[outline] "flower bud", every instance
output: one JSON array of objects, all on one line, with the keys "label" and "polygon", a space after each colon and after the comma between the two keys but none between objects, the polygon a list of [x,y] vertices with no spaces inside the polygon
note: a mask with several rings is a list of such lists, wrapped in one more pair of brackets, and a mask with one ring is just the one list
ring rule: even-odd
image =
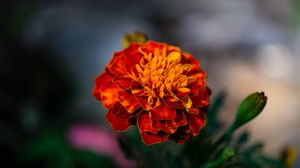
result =
[{"label": "flower bud", "polygon": [[237,116],[236,114],[235,123],[237,128],[243,125],[253,119],[262,112],[267,102],[267,98],[264,93],[265,92],[255,92],[246,97],[242,102],[239,107],[237,111]]},{"label": "flower bud", "polygon": [[134,42],[137,43],[141,44],[146,42],[148,40],[147,35],[141,32],[134,32],[130,34],[127,34],[123,37],[122,42],[122,44],[123,48],[127,48],[130,44]]},{"label": "flower bud", "polygon": [[225,136],[228,141],[231,137],[234,131],[240,127],[253,119],[262,112],[267,102],[267,98],[264,93],[265,92],[255,92],[246,97],[241,103],[237,111],[236,117],[235,120],[229,129],[226,131]]}]

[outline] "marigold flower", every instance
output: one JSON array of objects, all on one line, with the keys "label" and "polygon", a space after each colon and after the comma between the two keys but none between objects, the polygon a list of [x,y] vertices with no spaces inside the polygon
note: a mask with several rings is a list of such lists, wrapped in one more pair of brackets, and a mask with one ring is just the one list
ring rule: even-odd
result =
[{"label": "marigold flower", "polygon": [[106,115],[107,120],[115,131],[123,131],[128,130],[129,126],[137,124],[144,144],[153,144],[163,142],[169,140],[173,140],[178,143],[182,143],[194,136],[198,135],[201,129],[206,124],[206,110],[209,103],[209,98],[210,92],[205,82],[206,74],[200,67],[199,62],[191,55],[182,51],[177,47],[166,44],[153,41],[149,41],[145,43],[131,43],[126,49],[115,53],[112,59],[108,64],[105,69],[96,79],[93,94],[105,107],[109,109]]}]

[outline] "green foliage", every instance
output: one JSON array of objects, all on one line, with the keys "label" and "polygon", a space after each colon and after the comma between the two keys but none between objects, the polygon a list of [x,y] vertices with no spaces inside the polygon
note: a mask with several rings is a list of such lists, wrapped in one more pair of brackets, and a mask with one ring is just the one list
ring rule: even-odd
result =
[{"label": "green foliage", "polygon": [[83,167],[88,168],[111,167],[116,167],[111,159],[107,157],[85,150],[81,150],[73,148],[64,138],[63,134],[55,131],[46,131],[46,132],[35,137],[27,143],[25,143],[24,148],[20,150],[20,153],[18,157],[18,167],[35,167],[58,168],[70,168]]}]

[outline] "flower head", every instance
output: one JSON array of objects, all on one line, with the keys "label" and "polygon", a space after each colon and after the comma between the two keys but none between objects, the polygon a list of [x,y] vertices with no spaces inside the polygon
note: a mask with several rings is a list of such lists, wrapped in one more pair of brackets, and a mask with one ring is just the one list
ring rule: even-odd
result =
[{"label": "flower head", "polygon": [[171,139],[178,143],[182,143],[194,136],[198,135],[201,129],[206,124],[206,110],[209,103],[209,90],[205,83],[206,73],[200,69],[199,63],[194,57],[187,53],[183,52],[177,47],[166,44],[153,41],[149,41],[145,43],[131,43],[126,49],[115,53],[112,59],[108,64],[105,69],[95,80],[95,86],[93,90],[93,95],[102,102],[105,107],[109,109],[106,115],[108,121],[116,131],[125,131],[132,125],[137,125],[144,143],[149,144],[159,143]]}]

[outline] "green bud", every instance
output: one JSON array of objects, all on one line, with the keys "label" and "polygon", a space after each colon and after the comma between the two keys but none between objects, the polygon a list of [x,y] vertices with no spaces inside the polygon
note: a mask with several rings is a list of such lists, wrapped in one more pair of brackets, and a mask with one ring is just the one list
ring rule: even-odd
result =
[{"label": "green bud", "polygon": [[148,40],[147,35],[141,32],[134,32],[130,34],[127,34],[123,37],[122,42],[122,44],[123,48],[127,48],[130,44],[134,42],[137,43],[141,44],[146,42]]},{"label": "green bud", "polygon": [[244,99],[239,106],[234,123],[231,126],[227,131],[226,134],[226,138],[230,138],[233,132],[240,127],[253,119],[262,112],[267,102],[267,98],[264,93],[265,92],[256,92],[251,94]]},{"label": "green bud", "polygon": [[267,102],[267,98],[264,93],[265,92],[255,92],[246,97],[242,102],[239,107],[237,111],[237,113],[235,121],[237,127],[239,127],[243,125],[253,119],[262,112]]}]

